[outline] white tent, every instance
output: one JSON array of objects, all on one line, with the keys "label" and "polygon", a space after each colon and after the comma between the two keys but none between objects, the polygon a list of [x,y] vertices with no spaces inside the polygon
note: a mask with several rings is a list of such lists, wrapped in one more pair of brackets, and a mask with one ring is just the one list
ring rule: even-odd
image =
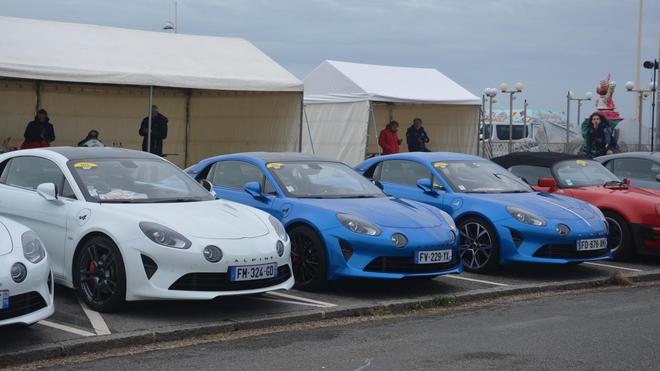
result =
[{"label": "white tent", "polygon": [[367,156],[380,153],[377,138],[380,131],[392,118],[400,123],[399,137],[404,139],[401,149],[405,151],[405,131],[415,117],[420,117],[431,139],[429,148],[436,151],[449,151],[476,153],[480,99],[435,69],[385,66],[332,61],[325,61],[304,79],[305,93],[305,120],[308,130],[303,135],[303,150],[342,160],[351,164],[357,164]]},{"label": "white tent", "polygon": [[91,129],[98,129],[105,144],[120,143],[125,147],[140,148],[141,139],[137,134],[140,122],[147,114],[150,87],[154,88],[153,101],[169,119],[169,132],[165,144],[165,152],[177,154],[170,159],[182,166],[214,154],[252,150],[296,150],[300,146],[302,83],[295,77],[246,40],[122,29],[90,25],[0,17],[0,138],[12,137],[12,145],[20,145],[25,125],[34,114],[35,107],[47,108],[56,130],[56,145],[75,145]]}]

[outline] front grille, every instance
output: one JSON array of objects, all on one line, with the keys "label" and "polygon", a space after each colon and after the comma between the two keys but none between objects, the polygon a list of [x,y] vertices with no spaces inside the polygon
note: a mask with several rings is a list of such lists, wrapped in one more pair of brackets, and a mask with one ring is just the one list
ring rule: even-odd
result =
[{"label": "front grille", "polygon": [[424,264],[415,264],[413,256],[403,257],[378,257],[371,261],[363,270],[366,272],[393,273],[413,274],[418,273],[433,273],[455,268],[459,263],[457,254],[453,253],[452,261],[446,263]]},{"label": "front grille", "polygon": [[255,289],[272,286],[285,282],[291,277],[291,271],[288,265],[283,265],[278,267],[278,274],[275,278],[271,278],[258,280],[231,282],[229,273],[190,273],[183,276],[173,283],[168,290],[201,291],[234,291]]},{"label": "front grille", "polygon": [[0,320],[4,320],[21,316],[31,313],[46,307],[47,305],[43,297],[38,292],[29,292],[23,294],[15,295],[9,297],[9,308],[0,310]]},{"label": "front grille", "polygon": [[544,258],[567,259],[586,259],[600,257],[605,255],[609,252],[608,248],[596,250],[578,251],[574,245],[549,244],[547,245],[543,245],[540,249],[535,252],[534,257]]},{"label": "front grille", "polygon": [[145,255],[141,254],[141,258],[145,272],[146,275],[148,279],[151,279],[153,275],[154,275],[158,268],[158,267],[154,260]]}]

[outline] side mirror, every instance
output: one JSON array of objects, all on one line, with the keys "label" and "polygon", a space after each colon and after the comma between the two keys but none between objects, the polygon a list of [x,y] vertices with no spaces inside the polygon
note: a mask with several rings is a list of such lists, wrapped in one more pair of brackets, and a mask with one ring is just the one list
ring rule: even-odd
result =
[{"label": "side mirror", "polygon": [[201,184],[203,188],[207,190],[208,192],[212,192],[213,191],[213,187],[212,183],[209,180],[205,179],[201,179],[199,183]]},{"label": "side mirror", "polygon": [[431,182],[431,180],[427,178],[421,178],[423,179],[418,179],[416,183],[417,187],[421,189],[426,193],[434,195],[438,193],[433,189]]},{"label": "side mirror", "polygon": [[[626,186],[630,187],[631,183],[631,179],[629,178],[624,178],[623,181],[625,185],[626,183]],[[657,180],[657,177],[656,178]]]},{"label": "side mirror", "polygon": [[53,201],[57,200],[57,188],[55,184],[53,183],[43,183],[38,185],[36,189],[37,193],[45,199],[49,201]]},{"label": "side mirror", "polygon": [[252,197],[257,198],[263,197],[262,191],[261,184],[257,182],[249,182],[245,184],[244,190],[252,196]]},{"label": "side mirror", "polygon": [[556,189],[557,187],[557,182],[552,178],[540,178],[538,181],[538,186],[541,187],[549,188],[552,190]]}]

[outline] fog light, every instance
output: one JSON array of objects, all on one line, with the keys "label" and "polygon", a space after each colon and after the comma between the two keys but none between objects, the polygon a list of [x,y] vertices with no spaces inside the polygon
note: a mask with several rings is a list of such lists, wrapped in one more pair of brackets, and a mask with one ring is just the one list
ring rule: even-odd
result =
[{"label": "fog light", "polygon": [[206,247],[205,247],[203,251],[203,254],[206,260],[212,263],[216,263],[220,261],[222,259],[223,255],[221,249],[216,246],[210,245]]},{"label": "fog light", "polygon": [[283,242],[278,240],[276,244],[276,246],[277,252],[280,257],[282,257],[284,253],[284,244]]},{"label": "fog light", "polygon": [[396,233],[392,235],[391,240],[395,247],[400,248],[402,248],[406,246],[408,241],[406,237],[402,234],[398,233]]},{"label": "fog light", "polygon": [[567,225],[563,224],[559,224],[556,228],[556,232],[562,237],[566,237],[570,233],[570,229]]},{"label": "fog light", "polygon": [[27,275],[27,268],[21,263],[15,263],[11,268],[11,276],[13,281],[17,283],[20,283],[24,281]]}]

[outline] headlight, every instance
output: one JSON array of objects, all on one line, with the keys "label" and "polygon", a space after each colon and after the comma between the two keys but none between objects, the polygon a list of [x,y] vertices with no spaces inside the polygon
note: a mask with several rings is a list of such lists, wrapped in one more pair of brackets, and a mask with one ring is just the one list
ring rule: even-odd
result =
[{"label": "headlight", "polygon": [[155,243],[163,246],[180,249],[187,249],[191,246],[191,242],[179,233],[159,224],[150,222],[140,222],[139,227],[147,237]]},{"label": "headlight", "polygon": [[24,258],[34,264],[38,263],[45,258],[46,254],[45,250],[40,240],[34,231],[26,231],[21,237]]},{"label": "headlight", "polygon": [[456,225],[454,221],[449,214],[441,210],[439,210],[442,216],[445,221],[449,226],[452,231],[456,231],[457,229]]},{"label": "headlight", "polygon": [[546,221],[540,217],[528,211],[515,207],[508,206],[506,209],[509,214],[515,219],[522,223],[541,227],[547,225]]},{"label": "headlight", "polygon": [[605,219],[605,217],[601,210],[597,207],[591,204],[589,204],[594,211],[601,219]]},{"label": "headlight", "polygon": [[345,214],[337,214],[337,217],[343,226],[355,233],[367,235],[372,236],[378,236],[381,232],[379,228],[368,222],[360,218],[351,215]]},{"label": "headlight", "polygon": [[282,241],[286,242],[288,240],[288,236],[284,227],[282,223],[277,219],[271,215],[270,214],[268,219],[271,224]]}]

